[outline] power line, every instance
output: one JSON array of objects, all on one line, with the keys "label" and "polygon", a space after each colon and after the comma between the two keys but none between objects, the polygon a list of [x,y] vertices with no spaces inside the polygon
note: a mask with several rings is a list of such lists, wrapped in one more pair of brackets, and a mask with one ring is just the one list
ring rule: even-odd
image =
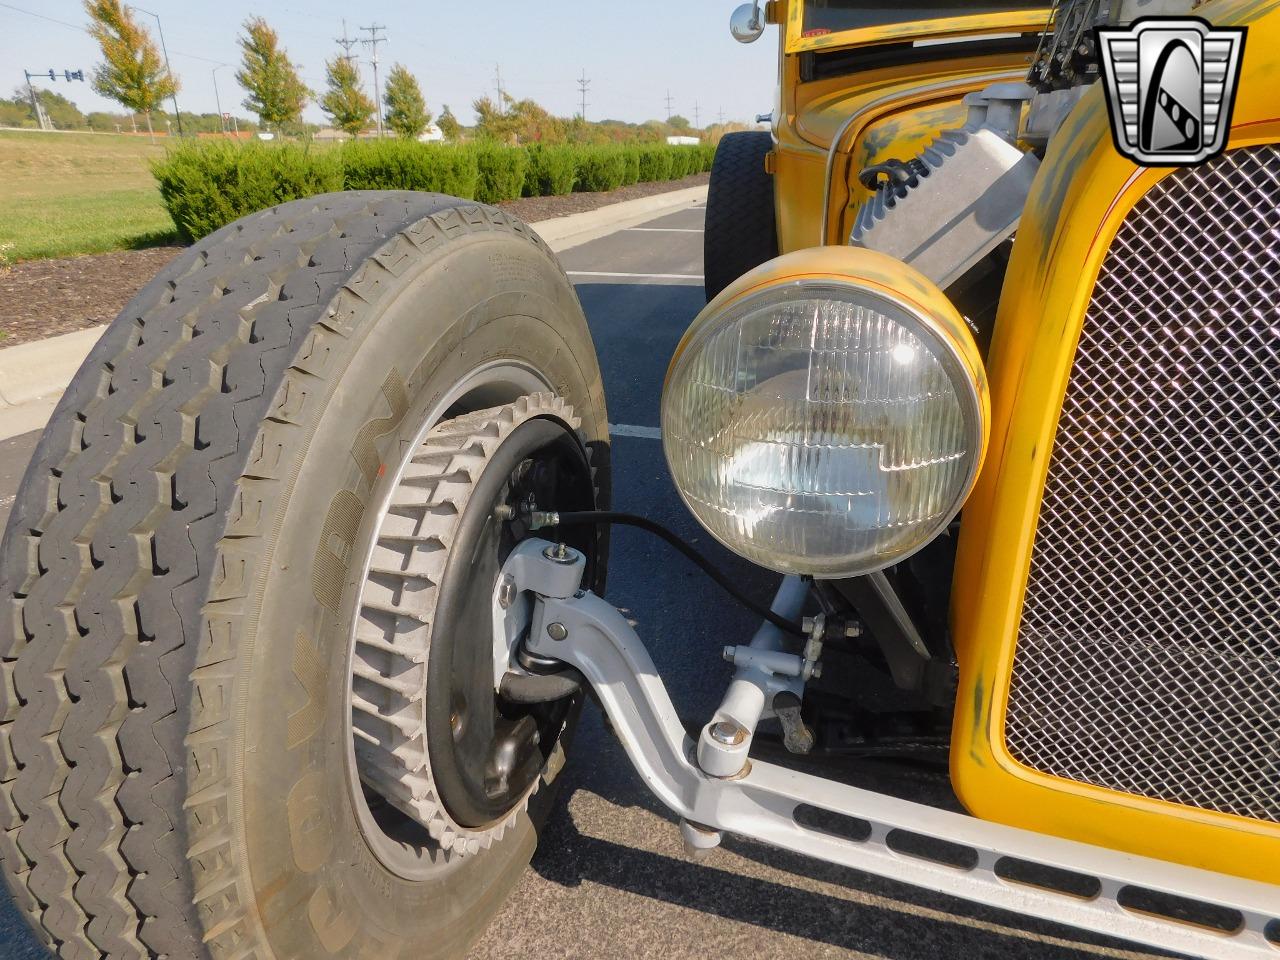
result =
[{"label": "power line", "polygon": [[214,64],[224,62],[215,59],[193,54],[185,53],[178,51],[174,51],[172,56],[192,59]]},{"label": "power line", "polygon": [[671,105],[674,98],[673,98],[668,88],[665,99],[666,105],[667,120],[670,121],[672,114],[671,109]]},{"label": "power line", "polygon": [[694,129],[699,129],[699,104],[695,99],[694,110]]},{"label": "power line", "polygon": [[358,28],[370,34],[369,39],[360,41],[364,44],[372,47],[372,62],[375,93],[375,98],[378,138],[383,137],[383,119],[381,98],[378,75],[378,43],[387,41],[385,36],[379,36],[379,32],[386,29],[385,25],[379,25],[375,22],[372,26]]},{"label": "power line", "polygon": [[724,126],[724,112],[722,106],[718,111],[718,121],[719,125]]},{"label": "power line", "polygon": [[57,19],[12,5],[8,3],[0,3],[0,6],[21,13],[34,17],[78,30],[85,33],[91,32],[81,25],[80,25]]},{"label": "power line", "polygon": [[500,64],[495,63],[495,72],[494,76],[497,95],[497,107],[500,115],[505,115],[505,101],[500,68]]},{"label": "power line", "polygon": [[357,58],[351,51],[354,46],[361,42],[358,38],[348,38],[346,19],[344,17],[342,21],[343,30],[343,34],[341,38],[335,38],[335,42],[339,44],[345,51],[341,58],[351,62]]},{"label": "power line", "polygon": [[[92,36],[92,31],[81,25],[51,17],[7,3],[0,2],[0,7],[70,28]],[[183,57],[215,64],[222,62],[216,59],[183,52],[175,50],[170,56]]]},{"label": "power line", "polygon": [[591,81],[585,75],[585,69],[584,67],[581,78],[577,82],[580,91],[581,101],[581,117],[585,123],[586,117],[585,111],[587,104],[586,95]]}]

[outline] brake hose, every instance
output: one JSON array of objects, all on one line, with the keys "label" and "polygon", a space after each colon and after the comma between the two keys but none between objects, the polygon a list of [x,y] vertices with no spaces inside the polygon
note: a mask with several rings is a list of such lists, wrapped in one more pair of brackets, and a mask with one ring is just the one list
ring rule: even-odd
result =
[{"label": "brake hose", "polygon": [[676,549],[701,569],[716,583],[741,605],[785,632],[800,637],[808,636],[801,625],[780,615],[749,597],[737,588],[730,578],[697,550],[668,528],[643,516],[615,511],[581,511],[557,513],[535,511],[532,516],[534,528],[595,524],[625,525],[642,529],[660,538]]}]

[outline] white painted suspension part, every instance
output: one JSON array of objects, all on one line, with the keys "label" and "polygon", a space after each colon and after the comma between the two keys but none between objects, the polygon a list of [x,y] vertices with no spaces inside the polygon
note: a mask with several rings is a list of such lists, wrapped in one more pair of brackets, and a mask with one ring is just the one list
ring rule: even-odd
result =
[{"label": "white painted suspension part", "polygon": [[[528,645],[531,652],[560,660],[580,670],[591,684],[635,768],[649,788],[680,818],[686,840],[696,846],[713,847],[717,830],[733,833],[818,859],[981,903],[1111,936],[1217,960],[1260,958],[1280,959],[1280,947],[1267,939],[1268,924],[1280,925],[1280,887],[1031,832],[907,801],[753,759],[735,778],[715,777],[695,764],[697,750],[680,721],[654,665],[639,637],[618,610],[588,591],[571,596],[537,598]],[[1154,892],[1238,911],[1243,920],[1237,930],[1222,932],[1124,907],[1120,897],[1125,890]],[[1100,892],[1089,899],[1009,879],[997,871],[1004,860],[1065,871],[1095,880]],[[974,865],[961,868],[913,853],[895,843],[904,834],[965,849]],[[796,816],[805,807],[862,824],[866,838],[840,835],[801,823]],[[545,542],[531,539],[518,548],[522,564],[537,564]],[[563,639],[552,639],[544,628],[549,622],[563,625]]]}]

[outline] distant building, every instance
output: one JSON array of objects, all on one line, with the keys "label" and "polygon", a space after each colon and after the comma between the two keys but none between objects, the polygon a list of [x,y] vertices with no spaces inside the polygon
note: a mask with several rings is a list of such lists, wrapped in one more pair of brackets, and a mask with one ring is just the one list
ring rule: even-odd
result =
[{"label": "distant building", "polygon": [[670,145],[697,145],[701,142],[699,137],[674,135],[666,137],[666,142]]},{"label": "distant building", "polygon": [[347,132],[340,129],[329,127],[325,127],[315,133],[314,139],[324,141],[335,141],[346,140],[351,137]]},{"label": "distant building", "polygon": [[436,142],[445,140],[440,128],[434,123],[430,123],[421,135],[416,138],[421,142]]}]

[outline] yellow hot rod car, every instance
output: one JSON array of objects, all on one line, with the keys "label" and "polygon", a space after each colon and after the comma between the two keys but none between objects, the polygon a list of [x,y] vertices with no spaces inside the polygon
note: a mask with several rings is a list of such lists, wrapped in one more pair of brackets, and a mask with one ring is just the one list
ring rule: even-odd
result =
[{"label": "yellow hot rod car", "polygon": [[[231,224],[182,253],[129,304],[93,350],[60,403],[23,480],[0,548],[0,858],[9,892],[60,957],[271,958],[462,956],[498,909],[530,856],[584,700],[595,699],[643,780],[674,815],[691,854],[714,848],[726,832],[949,894],[1153,946],[1205,957],[1280,957],[1280,482],[1280,0],[989,0],[979,3],[768,0],[735,11],[730,30],[747,42],[777,25],[780,81],[768,129],[725,136],[711,172],[704,237],[707,305],[681,339],[662,388],[662,439],[673,482],[691,513],[720,544],[784,578],[772,603],[760,603],[654,520],[611,510],[609,432],[599,362],[573,287],[537,235],[500,210],[436,194],[352,192],[287,203]],[[764,621],[755,636],[723,649],[733,674],[718,710],[686,730],[633,624],[602,598],[611,525],[644,527],[682,550]],[[763,724],[819,772],[826,752],[947,751],[951,783],[968,816],[849,785],[755,750]]]},{"label": "yellow hot rod car", "polygon": [[[878,286],[932,304],[911,272],[860,257],[847,245],[886,249],[926,272],[961,311],[976,340],[973,388],[992,397],[985,458],[963,512],[949,608],[959,679],[951,754],[952,778],[968,809],[985,818],[1275,884],[1280,882],[1280,774],[1275,747],[1280,713],[1270,596],[1268,433],[1274,424],[1277,297],[1280,100],[1266,79],[1275,68],[1280,13],[1274,3],[1060,4],[1053,10],[1077,47],[1090,41],[1093,24],[1153,13],[1194,14],[1215,26],[1249,28],[1224,152],[1195,166],[1139,165],[1116,149],[1093,50],[1074,68],[1041,32],[1046,10],[1021,4],[908,5],[876,18],[854,3],[766,5],[766,16],[782,22],[781,78],[771,143],[749,133],[729,150],[758,153],[777,226],[772,249],[747,250],[728,228],[735,199],[713,195],[708,212],[708,294],[718,294],[762,254],[786,256],[736,287],[871,270]],[[890,186],[866,174],[932,152],[990,92],[1024,98],[1024,117],[1008,127],[1025,153],[1000,170],[983,197],[964,175],[948,179],[921,204],[908,188],[886,209]],[[1001,246],[970,247],[932,252],[968,218],[986,216],[1002,230]],[[875,244],[874,229],[912,219],[888,244]],[[1015,175],[1025,157],[1040,160],[1028,182]],[[811,25],[843,19],[850,28],[831,32]],[[945,177],[955,153],[936,166],[935,179]],[[1016,203],[989,194],[1015,191]]]}]

